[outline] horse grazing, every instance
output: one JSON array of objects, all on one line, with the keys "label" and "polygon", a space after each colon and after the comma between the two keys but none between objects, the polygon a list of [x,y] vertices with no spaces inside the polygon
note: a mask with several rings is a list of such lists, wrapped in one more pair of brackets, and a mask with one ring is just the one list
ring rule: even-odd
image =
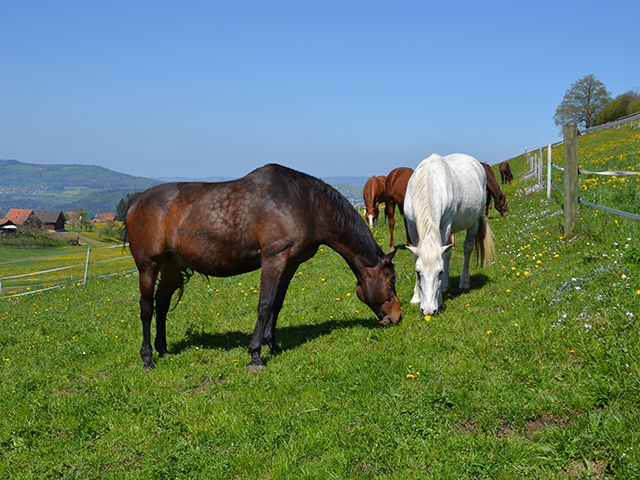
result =
[{"label": "horse grazing", "polygon": [[[413,173],[413,169],[406,167],[400,167],[391,171],[386,178],[385,187],[385,193],[386,197],[385,204],[385,212],[388,219],[390,232],[390,251],[395,251],[394,239],[395,215],[395,206],[397,205],[401,214],[404,218],[404,205],[407,186],[409,179]],[[412,245],[411,241],[405,218],[405,229],[407,241],[407,245]]]},{"label": "horse grazing", "polygon": [[513,177],[509,164],[506,162],[502,162],[499,167],[499,169],[501,176],[502,184],[504,185],[506,181],[510,184],[512,183]]},{"label": "horse grazing", "polygon": [[385,186],[386,176],[372,176],[366,183],[364,187],[363,194],[365,205],[365,217],[368,221],[370,227],[377,225],[379,214],[379,203],[385,202]]},{"label": "horse grazing", "polygon": [[487,163],[481,162],[481,164],[485,170],[487,182],[486,187],[486,197],[485,216],[487,216],[491,205],[492,199],[493,197],[495,208],[503,217],[508,211],[506,195],[502,193],[492,168]]},{"label": "horse grazing", "polygon": [[449,265],[452,248],[450,235],[466,228],[466,238],[464,242],[464,264],[459,287],[466,290],[470,288],[469,263],[475,242],[483,267],[495,257],[495,249],[492,232],[483,215],[485,203],[486,175],[482,165],[475,158],[462,154],[455,154],[444,157],[434,154],[420,163],[409,180],[405,202],[405,217],[415,246],[408,249],[415,255],[416,283],[411,304],[420,304],[421,315],[435,315],[443,305],[443,293],[449,286]]},{"label": "horse grazing", "polygon": [[262,344],[269,345],[271,355],[282,352],[275,339],[276,322],[290,282],[299,265],[313,257],[320,245],[325,244],[337,251],[345,260],[357,277],[356,293],[374,312],[382,325],[397,324],[401,319],[401,307],[395,291],[395,273],[392,261],[393,253],[385,255],[361,216],[340,193],[322,181],[305,174],[279,165],[271,164],[257,169],[238,180],[216,183],[186,182],[162,184],[135,195],[126,212],[125,231],[139,274],[141,320],[143,329],[143,340],[140,354],[146,368],[154,368],[150,338],[150,327],[154,308],[156,312],[156,335],[154,346],[160,357],[167,353],[165,323],[172,295],[177,289],[182,293],[184,284],[195,271],[207,276],[228,277],[262,268],[257,320],[249,348],[251,360],[247,367],[251,372],[264,366],[260,356]]}]

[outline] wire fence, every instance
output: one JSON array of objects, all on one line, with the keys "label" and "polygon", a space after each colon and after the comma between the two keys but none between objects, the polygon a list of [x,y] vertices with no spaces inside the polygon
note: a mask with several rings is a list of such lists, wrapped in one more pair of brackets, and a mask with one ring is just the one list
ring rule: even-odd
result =
[{"label": "wire fence", "polygon": [[[578,196],[578,203],[582,204],[605,211],[637,220],[640,220],[640,215],[623,211],[600,205],[584,200],[582,197]],[[640,175],[640,172],[626,171],[605,171],[597,172],[589,171],[578,168],[578,174],[601,175],[617,176],[630,175]],[[564,193],[551,179],[550,174],[548,177],[548,182],[562,194],[564,195]],[[564,168],[550,162],[550,166],[564,172]]]},{"label": "wire fence", "polygon": [[131,255],[123,255],[128,244],[96,248],[87,247],[79,249],[75,248],[67,252],[53,255],[11,260],[0,262],[0,298],[9,298],[31,294],[75,284],[84,285],[93,278],[97,278],[120,274],[129,274],[137,271]]}]

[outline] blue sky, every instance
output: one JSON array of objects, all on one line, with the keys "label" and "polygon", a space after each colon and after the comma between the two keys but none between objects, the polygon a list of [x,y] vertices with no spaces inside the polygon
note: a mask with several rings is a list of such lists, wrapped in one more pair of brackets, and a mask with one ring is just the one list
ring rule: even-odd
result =
[{"label": "blue sky", "polygon": [[32,163],[71,163],[97,165],[136,176],[202,178],[219,176],[238,177],[266,163],[277,162],[320,177],[344,175],[385,175],[396,166],[414,166],[431,154],[467,153],[493,165],[507,154],[556,140],[559,130],[553,122],[554,111],[573,82],[591,73],[615,96],[640,86],[638,23],[640,1],[545,1],[529,2],[483,1],[277,1],[35,1],[3,1],[0,8],[0,158]]}]

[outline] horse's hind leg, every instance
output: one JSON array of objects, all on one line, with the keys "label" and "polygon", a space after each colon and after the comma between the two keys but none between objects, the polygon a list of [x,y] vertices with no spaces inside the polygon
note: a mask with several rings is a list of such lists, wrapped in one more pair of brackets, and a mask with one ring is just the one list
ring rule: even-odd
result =
[{"label": "horse's hind leg", "polygon": [[470,227],[467,229],[466,236],[464,243],[464,261],[462,274],[460,278],[459,288],[463,290],[470,290],[470,279],[469,268],[470,260],[475,244],[475,238],[478,232],[480,223],[482,221],[482,217]]},{"label": "horse's hind leg", "polygon": [[144,363],[144,368],[151,369],[155,368],[152,357],[152,350],[150,338],[150,327],[154,309],[154,290],[157,277],[157,266],[152,265],[144,269],[140,267],[139,283],[141,295],[140,304],[140,314],[143,330],[143,341],[140,353],[142,359]]},{"label": "horse's hind leg", "polygon": [[154,344],[156,351],[161,357],[165,357],[167,352],[166,331],[166,319],[173,293],[178,289],[182,281],[181,271],[175,263],[170,262],[163,264],[160,279],[155,297],[156,311],[156,336]]}]

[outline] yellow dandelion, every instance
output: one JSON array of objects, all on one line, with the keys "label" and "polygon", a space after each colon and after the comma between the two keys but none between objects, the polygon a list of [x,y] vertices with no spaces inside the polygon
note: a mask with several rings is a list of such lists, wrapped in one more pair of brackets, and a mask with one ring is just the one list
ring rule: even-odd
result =
[{"label": "yellow dandelion", "polygon": [[424,315],[424,320],[429,321],[430,321],[431,317],[432,316],[427,315],[425,317]]},{"label": "yellow dandelion", "polygon": [[489,336],[492,332],[492,330],[488,330],[487,333]]},{"label": "yellow dandelion", "polygon": [[414,375],[410,373],[409,372],[406,376],[406,378],[411,379],[415,378],[415,375]]}]

